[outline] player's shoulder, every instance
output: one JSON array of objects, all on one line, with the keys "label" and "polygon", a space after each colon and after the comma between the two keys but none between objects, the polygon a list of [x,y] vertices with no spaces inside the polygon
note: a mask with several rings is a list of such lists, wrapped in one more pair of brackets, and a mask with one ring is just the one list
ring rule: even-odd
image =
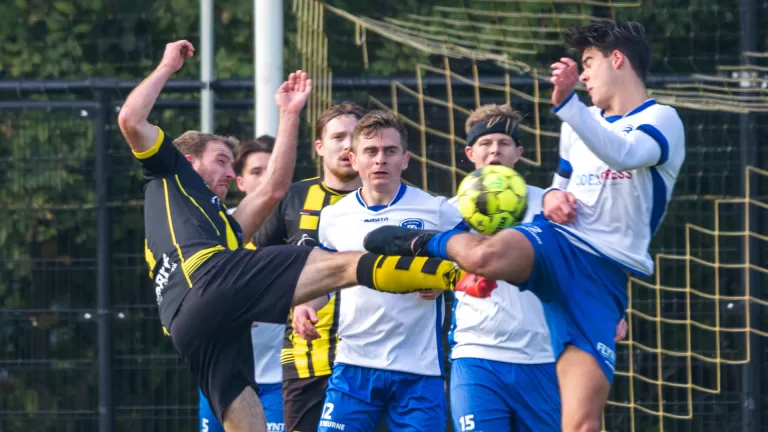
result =
[{"label": "player's shoulder", "polygon": [[312,186],[322,183],[320,177],[312,177],[297,181],[291,184],[288,189],[288,193],[295,194],[299,194],[306,193]]},{"label": "player's shoulder", "polygon": [[333,204],[329,204],[322,209],[323,216],[328,215],[340,214],[364,208],[359,201],[359,190],[357,191],[353,191],[342,197]]},{"label": "player's shoulder", "polygon": [[406,198],[408,202],[413,202],[427,205],[432,204],[440,205],[446,198],[442,196],[434,195],[417,187],[411,186],[406,186],[406,192],[404,198]]},{"label": "player's shoulder", "polygon": [[656,123],[673,126],[677,126],[682,127],[682,121],[676,109],[672,106],[656,103],[639,113],[640,117]]}]

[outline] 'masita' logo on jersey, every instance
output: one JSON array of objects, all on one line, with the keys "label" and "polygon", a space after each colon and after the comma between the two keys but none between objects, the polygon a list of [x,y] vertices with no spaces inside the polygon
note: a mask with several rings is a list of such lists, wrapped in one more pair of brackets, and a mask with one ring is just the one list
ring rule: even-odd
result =
[{"label": "'masita' logo on jersey", "polygon": [[622,130],[623,133],[628,134],[634,130],[634,127],[631,125],[626,125]]},{"label": "'masita' logo on jersey", "polygon": [[616,171],[609,168],[598,173],[578,174],[574,174],[572,178],[576,186],[594,186],[601,185],[605,183],[611,183],[615,181],[628,180],[632,179],[633,175],[632,171]]},{"label": "'masita' logo on jersey", "polygon": [[388,221],[388,217],[380,217],[378,218],[374,218],[364,219],[363,221],[364,223],[368,223],[383,222]]},{"label": "'masita' logo on jersey", "polygon": [[424,229],[424,221],[420,219],[412,218],[408,219],[404,219],[400,224],[401,227],[413,229],[420,229],[418,230]]}]

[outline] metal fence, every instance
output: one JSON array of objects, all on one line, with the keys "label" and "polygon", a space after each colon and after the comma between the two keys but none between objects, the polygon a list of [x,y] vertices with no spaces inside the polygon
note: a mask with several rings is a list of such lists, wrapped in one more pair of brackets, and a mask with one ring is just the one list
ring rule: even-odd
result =
[{"label": "metal fence", "polygon": [[[125,96],[138,82],[103,79],[77,82],[0,82],[0,204],[6,208],[0,226],[0,431],[135,431],[196,430],[197,389],[160,326],[143,256],[143,204],[140,172],[116,125],[117,110]],[[763,133],[765,117],[695,111],[681,111],[688,130],[688,157],[665,223],[653,246],[655,252],[677,253],[691,246],[680,231],[688,223],[713,226],[712,197],[742,196],[744,165],[766,165],[768,151],[757,146],[757,136]],[[747,366],[718,365],[726,378],[720,394],[694,394],[694,419],[677,420],[637,411],[645,419],[629,419],[626,408],[610,407],[605,412],[609,430],[657,430],[694,431],[763,430],[759,413],[768,410],[768,400],[760,392],[768,383],[768,356],[757,337],[752,342],[753,361]],[[216,132],[244,138],[253,135],[252,80],[224,80],[216,82]],[[172,81],[150,117],[172,135],[199,127],[198,81]],[[335,98],[367,104],[369,94],[387,102],[391,79],[334,79]],[[544,147],[542,167],[520,167],[532,185],[546,186],[557,163],[556,140]],[[303,131],[296,179],[317,174],[308,137]],[[664,392],[664,401],[672,410],[685,399],[676,389]],[[639,354],[633,364],[638,370],[655,368],[655,363]],[[634,389],[636,403],[653,399],[653,390]],[[743,351],[745,347],[723,335],[725,349]],[[449,183],[433,178],[438,193],[450,193]],[[671,299],[661,307],[673,314],[683,306]],[[731,229],[743,229],[737,210],[732,210]],[[665,277],[678,284],[684,275],[671,269]],[[712,380],[710,368],[696,369],[702,381]],[[436,126],[445,121],[436,113],[426,113]],[[671,375],[686,359],[668,363]],[[625,394],[630,390],[618,382],[614,393]],[[741,257],[744,251],[734,244],[730,253]],[[619,352],[619,368],[629,360]],[[753,282],[765,291],[765,278]],[[744,281],[734,280],[732,289],[736,290]],[[674,338],[676,334],[664,332],[664,338]],[[704,252],[709,245],[695,245]],[[768,328],[762,321],[754,327]]]}]

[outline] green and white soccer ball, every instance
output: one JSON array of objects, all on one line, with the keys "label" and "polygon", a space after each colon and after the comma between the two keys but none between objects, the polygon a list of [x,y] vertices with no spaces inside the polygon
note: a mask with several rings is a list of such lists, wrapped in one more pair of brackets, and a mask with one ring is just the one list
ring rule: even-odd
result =
[{"label": "green and white soccer ball", "polygon": [[511,168],[499,165],[490,165],[470,173],[460,184],[457,193],[457,205],[459,211],[469,225],[480,233],[489,235],[520,224],[526,212],[527,206],[527,188],[526,183],[522,176]]}]

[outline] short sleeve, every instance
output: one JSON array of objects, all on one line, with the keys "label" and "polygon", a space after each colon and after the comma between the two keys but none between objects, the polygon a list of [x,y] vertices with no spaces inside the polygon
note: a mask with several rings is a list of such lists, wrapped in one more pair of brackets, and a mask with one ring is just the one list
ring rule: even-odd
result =
[{"label": "short sleeve", "polygon": [[284,212],[285,201],[288,196],[287,194],[272,212],[259,229],[253,239],[253,243],[257,246],[272,246],[285,244],[286,234]]},{"label": "short sleeve", "polygon": [[185,167],[189,166],[189,162],[186,159],[178,150],[173,143],[172,139],[165,134],[163,130],[158,127],[158,136],[154,145],[149,149],[140,153],[132,152],[141,165],[145,179],[148,180],[167,177],[176,174]]},{"label": "short sleeve", "polygon": [[457,229],[467,231],[469,228],[457,208],[446,199],[442,197],[439,200],[439,230],[446,230]]},{"label": "short sleeve", "polygon": [[333,217],[329,214],[334,210],[329,210],[332,206],[327,206],[321,211],[318,229],[318,235],[319,247],[322,249],[332,251],[336,251],[336,247],[332,240],[332,221]]}]

